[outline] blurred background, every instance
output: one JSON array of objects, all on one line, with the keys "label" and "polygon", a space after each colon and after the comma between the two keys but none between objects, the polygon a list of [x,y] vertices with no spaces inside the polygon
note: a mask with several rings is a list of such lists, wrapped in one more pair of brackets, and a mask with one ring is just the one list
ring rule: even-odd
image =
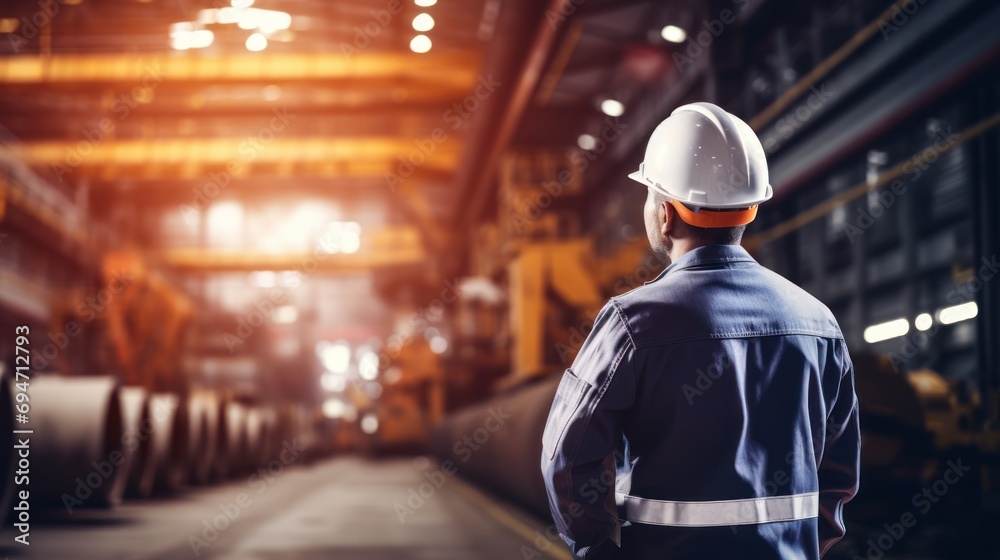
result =
[{"label": "blurred background", "polygon": [[754,257],[827,303],[840,321],[855,360],[864,439],[862,492],[847,510],[849,533],[828,558],[996,558],[1000,461],[1000,291],[997,287],[1000,160],[1000,5],[990,0],[709,0],[31,0],[3,0],[0,9],[0,340],[4,382],[0,384],[0,505],[7,516],[0,552],[11,557],[161,559],[569,558],[551,524],[538,471],[541,431],[559,376],[571,362],[606,299],[651,281],[667,264],[649,253],[641,216],[645,191],[625,177],[637,167],[652,129],[679,104],[711,100],[748,121],[764,143],[775,193],[743,240]]}]

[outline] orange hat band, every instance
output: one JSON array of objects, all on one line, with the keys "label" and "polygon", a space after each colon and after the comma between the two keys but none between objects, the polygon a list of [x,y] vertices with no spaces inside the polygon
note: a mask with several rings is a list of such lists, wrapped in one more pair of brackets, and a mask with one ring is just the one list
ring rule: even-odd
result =
[{"label": "orange hat band", "polygon": [[696,227],[707,228],[725,228],[745,225],[753,221],[756,217],[758,206],[755,205],[745,209],[732,211],[715,210],[702,208],[697,212],[692,211],[679,201],[669,200],[673,207],[684,222]]}]

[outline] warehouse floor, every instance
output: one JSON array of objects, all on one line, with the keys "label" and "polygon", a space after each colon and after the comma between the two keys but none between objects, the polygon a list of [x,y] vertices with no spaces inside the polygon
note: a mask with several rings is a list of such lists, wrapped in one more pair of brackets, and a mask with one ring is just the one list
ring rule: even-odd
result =
[{"label": "warehouse floor", "polygon": [[[453,476],[434,476],[440,487],[428,483],[437,465],[424,458],[395,459],[371,462],[345,457],[310,465],[290,468],[280,474],[187,491],[177,497],[127,502],[113,510],[84,510],[31,524],[30,547],[7,545],[0,547],[0,555],[14,558],[148,560],[208,559],[215,560],[311,560],[338,558],[357,560],[400,559],[504,559],[528,557],[568,559],[570,554],[534,532],[546,529],[535,519],[511,505],[499,502]],[[11,543],[10,528],[2,541]],[[205,527],[213,521],[221,531]],[[413,498],[410,490],[427,498]],[[527,552],[547,547],[546,552]]]},{"label": "warehouse floor", "polygon": [[[113,510],[87,509],[32,519],[29,547],[13,544],[0,545],[0,557],[89,560],[322,560],[341,557],[352,560],[411,559],[495,559],[530,558],[572,560],[563,545],[545,536],[547,527],[533,515],[438,469],[436,461],[422,457],[370,461],[355,457],[342,457],[309,465],[295,465],[274,473],[186,491],[175,497],[128,501]],[[830,556],[831,560],[845,560],[865,555],[865,539],[879,535],[856,527]],[[950,552],[923,554],[916,551],[933,547],[916,541],[905,550],[894,550],[882,557],[897,560],[920,560],[967,557]],[[14,537],[9,527],[0,540],[10,544]]]}]

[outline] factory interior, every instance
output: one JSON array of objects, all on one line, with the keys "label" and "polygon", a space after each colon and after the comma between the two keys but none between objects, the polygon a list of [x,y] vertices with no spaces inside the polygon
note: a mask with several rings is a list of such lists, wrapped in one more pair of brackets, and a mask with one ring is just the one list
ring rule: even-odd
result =
[{"label": "factory interior", "polygon": [[642,215],[647,190],[632,180],[654,127],[680,105],[707,100],[747,121],[765,150],[773,192],[741,242],[756,260],[818,298],[837,317],[854,363],[862,439],[860,492],[843,510],[847,533],[823,558],[920,560],[1000,558],[1000,208],[1000,2],[980,0],[3,0],[0,7],[0,503],[4,516],[0,555],[7,558],[161,560],[572,559],[554,527],[539,466],[543,428],[561,376],[581,349],[604,302],[653,280],[670,263],[651,252]]}]

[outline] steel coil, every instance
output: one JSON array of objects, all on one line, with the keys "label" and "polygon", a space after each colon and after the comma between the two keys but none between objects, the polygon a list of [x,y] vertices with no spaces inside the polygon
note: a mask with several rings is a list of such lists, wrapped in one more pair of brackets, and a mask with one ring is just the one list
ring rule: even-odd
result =
[{"label": "steel coil", "polygon": [[123,486],[116,481],[122,472],[118,468],[125,460],[122,446],[123,422],[117,381],[110,376],[76,377],[45,375],[31,379],[30,391],[31,399],[30,420],[24,428],[31,429],[31,458],[30,495],[32,505],[64,507],[69,510],[83,506],[110,506],[120,502]]}]

